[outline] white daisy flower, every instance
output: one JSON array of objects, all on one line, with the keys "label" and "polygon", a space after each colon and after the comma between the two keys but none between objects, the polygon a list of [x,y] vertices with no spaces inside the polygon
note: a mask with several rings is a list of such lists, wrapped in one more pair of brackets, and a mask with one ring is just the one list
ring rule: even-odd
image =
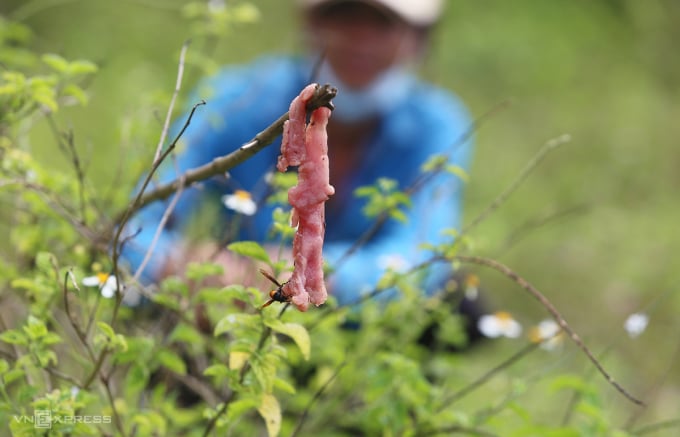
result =
[{"label": "white daisy flower", "polygon": [[642,334],[646,328],[649,322],[649,318],[646,314],[642,313],[632,313],[626,320],[624,324],[625,329],[631,338],[635,338]]},{"label": "white daisy flower", "polygon": [[541,343],[541,348],[548,350],[553,350],[559,346],[562,343],[563,337],[560,326],[552,319],[547,319],[542,321],[536,326],[532,327],[528,333],[530,341],[537,343]]},{"label": "white daisy flower", "polygon": [[222,201],[226,207],[239,213],[250,216],[254,214],[257,210],[257,205],[253,200],[249,192],[242,190],[236,190],[234,193],[222,196]]},{"label": "white daisy flower", "polygon": [[515,338],[519,337],[522,331],[521,325],[514,319],[510,313],[504,311],[500,311],[493,314],[481,316],[478,322],[478,328],[483,335],[490,338],[497,338],[502,336],[510,338]]},{"label": "white daisy flower", "polygon": [[98,273],[94,276],[92,276],[83,278],[82,283],[83,285],[91,287],[99,287],[102,297],[107,298],[111,298],[116,294],[117,284],[116,277],[107,273]]}]

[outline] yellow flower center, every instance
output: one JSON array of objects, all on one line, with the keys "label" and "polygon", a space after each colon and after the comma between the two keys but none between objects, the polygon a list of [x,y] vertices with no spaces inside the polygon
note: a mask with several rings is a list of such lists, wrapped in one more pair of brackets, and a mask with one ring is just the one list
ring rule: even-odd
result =
[{"label": "yellow flower center", "polygon": [[537,327],[532,327],[529,332],[528,334],[529,340],[533,343],[540,343],[545,339],[543,339],[539,328]]},{"label": "yellow flower center", "polygon": [[251,196],[249,192],[244,190],[237,190],[234,192],[234,196],[238,199],[244,201],[250,200],[251,198]]},{"label": "yellow flower center", "polygon": [[503,311],[499,311],[494,314],[497,319],[502,323],[507,323],[512,321],[513,320],[512,316],[509,312]]},{"label": "yellow flower center", "polygon": [[465,281],[467,287],[478,287],[480,283],[480,280],[478,276],[473,274],[470,274],[466,276]]},{"label": "yellow flower center", "polygon": [[97,273],[96,276],[100,284],[105,284],[110,274],[101,272],[99,273]]}]

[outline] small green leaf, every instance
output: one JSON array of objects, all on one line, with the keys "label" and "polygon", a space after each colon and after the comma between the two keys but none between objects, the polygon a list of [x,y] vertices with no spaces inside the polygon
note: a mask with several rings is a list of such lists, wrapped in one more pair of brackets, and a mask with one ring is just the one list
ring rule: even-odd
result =
[{"label": "small green leaf", "polygon": [[85,60],[76,60],[68,64],[67,71],[69,75],[79,75],[95,73],[98,69],[97,65],[89,61]]},{"label": "small green leaf", "polygon": [[51,253],[47,252],[39,252],[36,256],[35,261],[37,268],[41,271],[48,274],[53,273],[57,265],[56,261],[56,257]]},{"label": "small green leaf", "polygon": [[210,366],[203,371],[203,375],[207,376],[220,377],[228,377],[231,371],[226,365],[222,364],[215,364]]},{"label": "small green leaf", "polygon": [[452,164],[445,167],[447,172],[458,177],[458,178],[467,183],[469,180],[469,175],[462,167],[455,165]]},{"label": "small green leaf", "polygon": [[61,337],[57,334],[52,332],[48,332],[42,339],[42,343],[45,345],[50,345],[60,343],[63,341]]},{"label": "small green leaf", "polygon": [[300,350],[305,360],[309,360],[310,357],[311,343],[308,331],[301,324],[293,323],[286,323],[282,322],[278,319],[265,320],[266,325],[276,332],[283,334],[292,338]]},{"label": "small green leaf", "polygon": [[68,84],[63,88],[62,92],[64,95],[74,97],[78,102],[81,106],[86,106],[89,100],[87,95],[84,90],[80,87],[74,84]]},{"label": "small green leaf", "polygon": [[97,325],[98,327],[110,342],[114,341],[116,336],[115,332],[111,326],[105,322],[101,321],[97,321]]},{"label": "small green leaf", "polygon": [[199,345],[202,343],[203,339],[200,333],[193,327],[185,323],[181,323],[177,325],[168,338],[169,341],[174,341],[183,342],[188,344]]},{"label": "small green leaf", "polygon": [[257,409],[258,412],[261,416],[264,419],[269,437],[273,437],[278,435],[280,431],[282,418],[280,406],[277,399],[272,394],[264,394],[261,403]]},{"label": "small green leaf", "polygon": [[63,73],[68,69],[69,63],[62,57],[58,55],[54,54],[46,54],[42,56],[42,61],[56,71]]},{"label": "small green leaf", "polygon": [[222,265],[215,263],[191,263],[187,266],[186,277],[189,279],[195,281],[200,281],[208,277],[213,276],[221,276],[224,272],[224,268]]},{"label": "small green leaf", "polygon": [[228,423],[231,423],[239,418],[249,411],[259,407],[261,403],[257,398],[251,397],[246,398],[238,399],[230,403],[227,411],[226,418]]},{"label": "small green leaf", "polygon": [[21,332],[17,330],[11,329],[0,333],[0,341],[11,344],[20,345],[24,345],[24,346],[28,344],[28,340],[26,336]]},{"label": "small green leaf", "polygon": [[431,155],[428,160],[420,167],[423,172],[429,172],[434,171],[440,169],[447,161],[448,163],[448,159],[445,155],[439,154]]},{"label": "small green leaf", "polygon": [[226,332],[230,332],[239,329],[258,329],[260,326],[260,316],[256,314],[229,314],[221,319],[217,324],[214,331],[214,335],[217,336]]},{"label": "small green leaf", "polygon": [[227,249],[239,255],[244,256],[249,258],[267,263],[268,265],[272,264],[270,258],[266,250],[259,244],[253,241],[242,241],[238,242],[235,242],[228,245]]},{"label": "small green leaf", "polygon": [[295,394],[296,392],[294,385],[280,378],[276,378],[274,382],[274,384],[275,388],[279,389],[287,393],[291,394]]},{"label": "small green leaf", "polygon": [[186,374],[186,363],[175,353],[171,351],[166,349],[162,349],[155,355],[158,359],[160,364],[175,373],[183,375]]},{"label": "small green leaf", "polygon": [[27,325],[23,327],[24,332],[28,335],[29,339],[34,340],[40,339],[47,335],[48,331],[45,323],[41,320],[32,315],[29,315]]},{"label": "small green leaf", "polygon": [[7,371],[3,376],[3,380],[5,384],[10,384],[15,381],[24,376],[25,372],[22,368],[14,368],[14,369]]}]

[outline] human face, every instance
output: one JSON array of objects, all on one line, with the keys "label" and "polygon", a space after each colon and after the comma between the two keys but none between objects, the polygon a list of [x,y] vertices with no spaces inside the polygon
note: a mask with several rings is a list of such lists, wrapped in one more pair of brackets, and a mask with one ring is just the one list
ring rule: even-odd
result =
[{"label": "human face", "polygon": [[308,27],[315,40],[318,50],[325,54],[325,59],[342,82],[350,88],[360,89],[368,85],[383,72],[395,64],[408,63],[417,56],[423,33],[409,25],[387,11],[383,11],[365,3],[356,1],[346,1],[337,3],[310,13],[307,18]]}]

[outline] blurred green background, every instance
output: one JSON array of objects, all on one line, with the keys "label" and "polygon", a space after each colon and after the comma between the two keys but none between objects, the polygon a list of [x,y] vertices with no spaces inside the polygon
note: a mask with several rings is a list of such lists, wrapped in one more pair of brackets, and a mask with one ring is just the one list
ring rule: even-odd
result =
[{"label": "blurred green background", "polygon": [[[680,204],[676,199],[680,181],[680,57],[676,48],[680,37],[680,2],[673,0],[579,0],[490,0],[483,2],[449,1],[445,18],[434,34],[434,45],[423,68],[423,76],[459,94],[477,117],[506,101],[508,105],[486,120],[476,136],[477,147],[466,197],[466,218],[469,223],[508,185],[545,142],[567,132],[573,140],[550,154],[513,196],[473,232],[476,253],[502,260],[544,292],[596,353],[613,345],[615,352],[604,359],[615,377],[637,394],[655,393],[647,413],[650,420],[676,417],[680,407],[680,334],[678,285],[680,234]],[[34,33],[32,45],[38,52],[55,52],[69,59],[89,59],[101,67],[88,88],[91,100],[87,108],[64,109],[56,116],[60,126],[73,129],[78,147],[90,161],[89,175],[93,183],[124,198],[155,148],[176,76],[181,43],[193,37],[182,95],[186,99],[192,84],[213,66],[246,61],[266,52],[300,52],[303,44],[296,27],[297,17],[292,1],[256,0],[261,17],[255,23],[233,25],[226,36],[217,40],[200,36],[202,26],[182,13],[185,2],[174,0],[47,0],[31,1],[3,0],[0,13],[30,26]],[[477,271],[495,307],[509,309],[527,326],[546,316],[545,310],[515,285],[492,271]],[[47,161],[67,169],[46,126],[37,125],[30,137],[30,148]],[[648,311],[652,319],[648,331],[633,341],[623,331],[624,318],[636,311]],[[610,390],[610,399],[623,415],[632,407]],[[584,358],[574,352],[569,357],[577,370],[588,368]]]}]

